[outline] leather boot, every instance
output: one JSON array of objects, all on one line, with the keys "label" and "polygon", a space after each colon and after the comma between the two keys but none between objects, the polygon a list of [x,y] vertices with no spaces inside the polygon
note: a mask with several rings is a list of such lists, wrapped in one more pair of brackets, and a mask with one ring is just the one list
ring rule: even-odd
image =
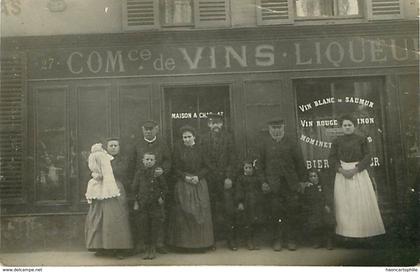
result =
[{"label": "leather boot", "polygon": [[282,249],[282,242],[281,238],[278,238],[274,241],[273,246],[273,250],[276,251],[281,251]]},{"label": "leather boot", "polygon": [[149,259],[153,259],[156,258],[156,247],[155,245],[151,245],[149,249]]},{"label": "leather boot", "polygon": [[238,244],[236,240],[236,228],[234,226],[230,226],[228,241],[228,247],[233,251],[237,251],[238,249]]},{"label": "leather boot", "polygon": [[281,251],[283,246],[283,229],[281,224],[276,224],[275,226],[274,233],[274,237],[273,250],[276,251]]},{"label": "leather boot", "polygon": [[254,225],[252,226],[251,227],[251,238],[253,242],[254,248],[254,250],[260,250],[260,249],[257,237],[257,227],[258,226]]},{"label": "leather boot", "polygon": [[326,249],[328,250],[332,250],[334,249],[333,236],[332,234],[327,234],[326,241]]},{"label": "leather boot", "polygon": [[147,244],[144,248],[144,252],[143,259],[145,260],[150,259],[150,246],[148,245]]},{"label": "leather boot", "polygon": [[297,249],[297,245],[295,241],[296,240],[289,240],[287,244],[287,246],[288,250],[293,251],[295,251]]},{"label": "leather boot", "polygon": [[252,238],[252,232],[250,226],[245,226],[244,230],[245,232],[246,241],[246,245],[248,250],[252,250],[256,249],[254,247],[254,242]]}]

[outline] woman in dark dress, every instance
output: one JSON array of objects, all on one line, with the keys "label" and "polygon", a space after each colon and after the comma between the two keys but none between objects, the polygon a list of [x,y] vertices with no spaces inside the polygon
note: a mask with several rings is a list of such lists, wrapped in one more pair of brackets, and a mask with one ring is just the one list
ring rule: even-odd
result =
[{"label": "woman in dark dress", "polygon": [[111,158],[111,166],[114,179],[119,192],[118,196],[104,199],[95,199],[93,200],[88,213],[86,223],[86,244],[88,249],[96,251],[95,255],[107,255],[112,254],[121,259],[127,254],[129,249],[133,247],[132,242],[132,238],[129,224],[126,191],[123,185],[127,183],[127,162],[124,157],[120,155],[120,147],[118,138],[107,139],[106,149]]},{"label": "woman in dark dress", "polygon": [[207,170],[205,167],[204,162],[200,148],[195,141],[195,131],[192,127],[184,126],[181,129],[183,143],[175,147],[173,158],[173,162],[174,174],[176,181],[174,192],[174,206],[172,210],[169,225],[169,234],[168,243],[172,246],[179,248],[191,249],[208,248],[214,244],[213,229],[208,188],[206,180],[203,178]]},{"label": "woman in dark dress", "polygon": [[334,197],[336,221],[336,233],[341,236],[355,238],[364,238],[384,234],[385,230],[379,209],[375,192],[370,178],[366,169],[370,164],[371,158],[369,151],[367,139],[354,133],[356,121],[350,116],[344,116],[341,120],[341,124],[344,134],[333,141],[329,159],[330,167],[336,171],[334,189]]}]

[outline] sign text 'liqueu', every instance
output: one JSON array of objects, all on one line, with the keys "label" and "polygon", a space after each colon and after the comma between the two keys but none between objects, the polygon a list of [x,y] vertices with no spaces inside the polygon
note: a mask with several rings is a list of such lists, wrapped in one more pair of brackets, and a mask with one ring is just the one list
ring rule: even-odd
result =
[{"label": "sign text 'liqueu'", "polygon": [[387,37],[366,38],[358,37],[353,38],[307,40],[253,41],[235,41],[213,44],[209,43],[192,45],[190,44],[144,45],[125,47],[111,47],[37,50],[29,52],[29,75],[31,79],[82,77],[115,76],[181,75],[188,74],[227,73],[261,71],[282,71],[293,70],[328,69],[392,66],[407,66],[416,65],[418,60],[418,41],[412,38],[402,37]]}]

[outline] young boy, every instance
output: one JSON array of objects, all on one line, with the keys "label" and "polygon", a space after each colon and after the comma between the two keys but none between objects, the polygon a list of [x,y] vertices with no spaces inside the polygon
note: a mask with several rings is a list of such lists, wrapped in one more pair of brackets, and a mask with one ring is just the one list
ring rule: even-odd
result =
[{"label": "young boy", "polygon": [[165,196],[168,190],[166,182],[163,175],[157,175],[155,171],[156,157],[154,153],[146,152],[143,156],[142,162],[143,166],[136,173],[133,186],[133,191],[136,195],[136,199],[134,203],[134,210],[138,212],[136,218],[142,232],[144,242],[146,247],[146,251],[143,259],[154,259],[156,256],[156,246],[160,233],[161,228],[165,217],[164,210],[164,204]]},{"label": "young boy", "polygon": [[254,164],[252,160],[245,160],[243,163],[243,173],[237,178],[235,188],[235,197],[237,210],[237,223],[245,228],[245,233],[247,241],[247,248],[250,250],[258,250],[259,247],[255,238],[258,222],[260,221],[261,211],[260,207],[261,201],[261,183],[260,179],[255,173]]},{"label": "young boy", "polygon": [[335,220],[332,208],[328,201],[328,191],[323,184],[320,183],[320,173],[315,169],[311,169],[309,172],[309,181],[304,183],[304,187],[302,199],[303,209],[308,233],[312,240],[314,248],[320,248],[324,242],[327,249],[333,249],[332,239],[334,234]]}]

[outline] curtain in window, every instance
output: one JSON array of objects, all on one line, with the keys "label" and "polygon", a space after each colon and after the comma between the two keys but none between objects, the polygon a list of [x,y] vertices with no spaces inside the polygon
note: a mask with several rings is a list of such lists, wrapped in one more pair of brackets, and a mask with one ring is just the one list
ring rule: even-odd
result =
[{"label": "curtain in window", "polygon": [[316,17],[329,16],[333,16],[333,0],[296,0],[296,6],[297,16],[302,17]]},{"label": "curtain in window", "polygon": [[170,25],[177,25],[188,24],[192,23],[192,5],[191,0],[165,0],[164,4],[165,14],[165,24]]},{"label": "curtain in window", "polygon": [[343,16],[358,15],[359,13],[359,5],[358,0],[337,0],[337,11],[339,16]]},{"label": "curtain in window", "polygon": [[296,13],[298,17],[323,17],[338,16],[342,16],[359,15],[359,5],[358,0],[296,0]]}]

